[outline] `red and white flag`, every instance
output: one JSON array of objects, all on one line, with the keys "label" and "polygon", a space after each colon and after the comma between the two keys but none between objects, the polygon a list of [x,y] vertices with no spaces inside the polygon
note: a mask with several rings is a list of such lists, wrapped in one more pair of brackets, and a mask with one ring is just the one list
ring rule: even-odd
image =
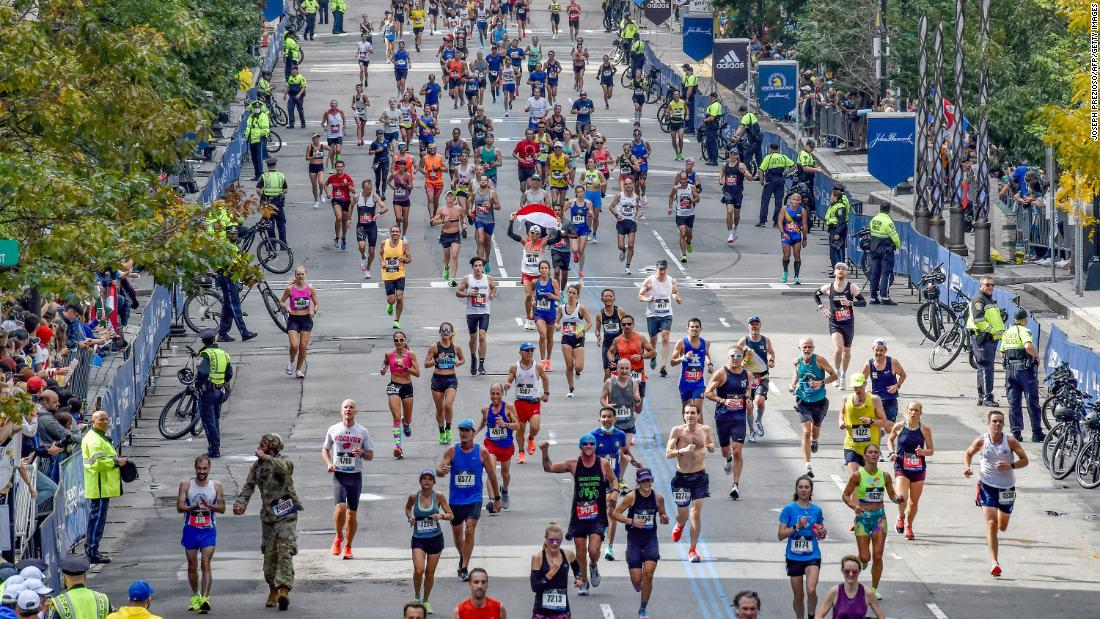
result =
[{"label": "red and white flag", "polygon": [[559,227],[557,217],[552,207],[544,204],[536,204],[532,203],[524,206],[516,212],[516,220],[531,225],[538,225],[544,230],[555,229]]}]

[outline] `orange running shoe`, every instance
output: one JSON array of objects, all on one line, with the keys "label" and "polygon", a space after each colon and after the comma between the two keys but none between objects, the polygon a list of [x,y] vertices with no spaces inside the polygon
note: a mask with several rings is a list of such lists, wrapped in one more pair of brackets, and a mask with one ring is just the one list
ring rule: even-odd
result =
[{"label": "orange running shoe", "polygon": [[350,560],[354,559],[354,558],[350,545],[344,548],[342,558],[344,560]]},{"label": "orange running shoe", "polygon": [[340,536],[336,536],[332,544],[331,551],[332,555],[337,556],[340,554],[343,540]]},{"label": "orange running shoe", "polygon": [[526,461],[526,455],[522,449],[518,452],[517,458],[517,462],[520,464],[524,464]]},{"label": "orange running shoe", "polygon": [[535,442],[533,438],[528,438],[527,443],[527,454],[534,455],[536,451],[536,446]]}]

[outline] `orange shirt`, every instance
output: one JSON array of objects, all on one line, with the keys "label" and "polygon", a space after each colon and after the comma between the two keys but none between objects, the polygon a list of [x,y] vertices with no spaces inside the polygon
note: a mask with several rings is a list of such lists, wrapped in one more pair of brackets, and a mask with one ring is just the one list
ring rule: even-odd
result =
[{"label": "orange shirt", "polygon": [[447,62],[447,69],[449,73],[449,77],[453,80],[457,80],[462,78],[464,71],[464,63],[456,57]]},{"label": "orange shirt", "polygon": [[497,600],[486,596],[486,605],[482,608],[476,608],[469,599],[458,605],[458,615],[460,619],[500,619],[501,603]]},{"label": "orange shirt", "polygon": [[631,358],[634,355],[642,355],[643,350],[641,337],[636,331],[633,338],[628,339],[624,334],[617,337],[614,341],[615,348],[619,358],[624,358],[630,360],[632,371],[638,373],[638,379],[645,382],[644,363],[644,359],[635,360]]},{"label": "orange shirt", "polygon": [[425,154],[423,161],[424,168],[426,175],[426,184],[442,186],[443,181],[442,174],[444,167],[442,156],[438,154]]}]

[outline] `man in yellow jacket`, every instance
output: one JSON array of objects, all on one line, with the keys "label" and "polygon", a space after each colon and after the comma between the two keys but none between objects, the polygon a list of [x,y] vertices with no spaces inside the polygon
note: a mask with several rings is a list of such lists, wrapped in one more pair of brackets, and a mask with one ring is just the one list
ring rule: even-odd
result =
[{"label": "man in yellow jacket", "polygon": [[81,450],[83,459],[85,494],[89,502],[89,517],[86,540],[86,555],[90,563],[110,563],[110,559],[99,552],[99,544],[104,531],[110,499],[121,495],[121,479],[120,468],[126,465],[126,458],[120,458],[107,433],[111,424],[107,411],[99,410],[92,414],[92,430],[85,435],[81,443]]},{"label": "man in yellow jacket", "polygon": [[105,619],[112,610],[108,595],[91,589],[86,586],[86,574],[90,567],[89,561],[78,556],[70,555],[61,559],[58,566],[63,575],[64,592],[58,593],[49,600],[48,610],[45,616],[48,619]]},{"label": "man in yellow jacket", "polygon": [[333,18],[333,34],[341,34],[345,33],[343,26],[343,19],[347,9],[346,0],[331,0],[331,7]]},{"label": "man in yellow jacket", "polygon": [[129,587],[129,603],[117,611],[108,615],[106,619],[163,619],[159,616],[154,615],[149,611],[152,595],[154,591],[150,584],[142,580],[136,580]]}]

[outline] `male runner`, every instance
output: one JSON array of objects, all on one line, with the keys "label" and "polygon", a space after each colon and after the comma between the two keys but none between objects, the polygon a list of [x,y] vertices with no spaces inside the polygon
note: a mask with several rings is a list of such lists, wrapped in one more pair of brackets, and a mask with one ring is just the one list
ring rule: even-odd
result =
[{"label": "male runner", "polygon": [[709,427],[700,423],[701,413],[699,408],[690,404],[684,407],[682,414],[685,423],[672,427],[666,449],[666,458],[677,458],[676,473],[670,481],[674,500],[677,506],[676,524],[672,532],[673,543],[681,539],[684,526],[691,515],[690,533],[689,562],[696,563],[701,561],[696,549],[701,530],[701,513],[703,500],[709,496],[709,478],[705,470],[704,458],[707,452],[713,453],[715,449],[712,431]]},{"label": "male runner", "polygon": [[507,611],[500,601],[487,596],[487,590],[489,578],[486,571],[479,567],[469,571],[469,577],[470,597],[455,607],[451,619],[507,619]]},{"label": "male runner", "polygon": [[744,347],[736,345],[728,350],[728,362],[725,367],[713,373],[708,382],[705,392],[706,399],[716,403],[715,416],[716,429],[722,453],[725,458],[724,473],[733,475],[733,480],[729,494],[730,498],[736,500],[740,498],[739,481],[743,467],[743,447],[747,432],[747,416],[751,414],[753,404],[752,401],[751,374],[743,368]]},{"label": "male runner", "polygon": [[394,315],[393,329],[400,328],[400,319],[404,308],[405,266],[411,262],[411,252],[407,241],[402,239],[400,226],[395,225],[390,228],[389,239],[382,242],[378,250],[379,260],[382,266],[382,277],[387,299],[387,314]]},{"label": "male runner", "polygon": [[330,107],[325,110],[322,116],[321,125],[325,132],[326,141],[330,148],[327,156],[330,169],[335,167],[336,162],[340,161],[341,157],[344,129],[346,125],[346,116],[339,107],[337,100],[333,99],[330,103]]},{"label": "male runner", "polygon": [[[514,382],[516,386],[516,394],[515,407],[519,424],[517,434],[519,450],[517,461],[522,465],[526,460],[525,451],[533,456],[535,449],[534,437],[539,433],[541,421],[541,403],[549,400],[549,379],[542,364],[535,364],[533,357],[534,345],[529,342],[523,342],[519,348],[519,360],[510,366],[504,390],[508,391]],[[530,424],[530,434],[524,442],[527,424]]]},{"label": "male runner", "polygon": [[765,433],[763,422],[763,417],[770,383],[769,370],[775,367],[775,352],[770,340],[761,334],[761,319],[757,316],[751,316],[748,320],[748,335],[742,337],[736,344],[746,352],[750,350],[758,357],[761,362],[767,364],[761,372],[753,372],[750,384],[754,392],[755,426],[753,422],[753,410],[749,412],[747,417],[750,430],[748,441],[754,444],[758,438],[763,438]]},{"label": "male runner", "polygon": [[396,153],[397,144],[399,141],[399,123],[401,114],[397,107],[397,99],[393,97],[388,99],[388,108],[383,110],[377,120],[382,125],[383,133],[391,155]]},{"label": "male runner", "polygon": [[637,216],[640,198],[634,191],[634,180],[628,177],[622,180],[622,191],[614,197],[608,207],[610,212],[617,219],[616,229],[618,237],[619,260],[625,262],[624,273],[630,275],[630,264],[634,254],[634,243],[637,230]]},{"label": "male runner", "polygon": [[881,400],[878,396],[868,392],[866,385],[867,379],[862,373],[853,375],[852,380],[853,393],[846,397],[839,418],[839,427],[845,434],[843,453],[849,475],[855,475],[865,463],[864,456],[865,451],[870,445],[880,446],[881,437],[889,435],[892,425],[886,418]]},{"label": "male runner", "polygon": [[439,198],[443,190],[443,177],[444,163],[442,158],[436,151],[435,143],[428,143],[427,152],[422,158],[418,168],[421,173],[425,175],[425,192],[427,200],[427,205],[430,219],[434,219],[439,205]]},{"label": "male runner", "polygon": [[[854,337],[854,314],[853,307],[866,307],[866,302],[858,286],[847,280],[848,266],[843,262],[838,262],[833,267],[834,281],[821,286],[815,293],[818,311],[827,317],[832,341],[834,345],[834,364],[839,373],[838,386],[842,391],[845,387],[845,379],[851,356],[851,347]],[[824,294],[828,299],[828,307],[821,301]]]},{"label": "male runner", "polygon": [[605,381],[610,378],[614,363],[608,357],[608,350],[612,342],[621,332],[620,321],[626,312],[615,305],[615,293],[609,287],[601,291],[601,300],[605,306],[597,314],[595,331],[597,339],[601,342],[604,376]]},{"label": "male runner", "polygon": [[[475,434],[479,433],[483,428],[487,429],[486,436],[483,445],[501,469],[501,496],[503,509],[507,509],[511,506],[508,491],[510,484],[510,463],[515,451],[514,432],[520,427],[514,405],[503,402],[504,387],[498,383],[493,383],[489,388],[490,406],[481,409],[482,417]],[[489,475],[495,475],[495,466],[489,469]]]},{"label": "male runner", "polygon": [[466,299],[466,317],[470,338],[469,348],[471,356],[470,375],[485,374],[484,362],[487,354],[487,332],[489,324],[491,300],[495,298],[497,286],[493,278],[485,273],[485,260],[479,256],[474,256],[470,261],[472,273],[468,274],[459,282],[456,292],[458,298]]},{"label": "male runner", "polygon": [[730,151],[728,160],[722,167],[720,179],[720,184],[722,188],[722,196],[721,200],[726,209],[726,224],[728,232],[727,244],[733,244],[738,238],[737,229],[740,219],[741,209],[743,202],[744,180],[753,176],[750,171],[740,159],[736,151]]},{"label": "male runner", "polygon": [[[639,291],[638,300],[646,303],[647,330],[651,341],[654,341],[659,333],[661,337],[662,349],[660,376],[666,378],[670,347],[670,334],[673,312],[671,303],[674,299],[677,304],[682,304],[677,281],[668,274],[668,262],[664,258],[656,262],[657,273],[646,278]],[[655,369],[657,362],[655,355],[650,362],[650,368]]]},{"label": "male runner", "polygon": [[690,183],[685,172],[679,172],[669,195],[668,206],[668,215],[672,215],[675,206],[675,219],[679,234],[679,245],[681,252],[681,263],[687,263],[687,255],[693,251],[692,245],[695,210],[700,198],[699,190],[695,185]]},{"label": "male runner", "polygon": [[[186,515],[181,542],[184,548],[187,561],[187,577],[192,590],[192,595],[188,610],[204,614],[212,610],[209,598],[213,580],[211,564],[216,545],[215,513],[224,513],[226,506],[222,482],[209,479],[210,457],[202,453],[194,460],[194,478],[181,481],[177,495],[176,510]],[[201,588],[199,578],[200,561],[202,572]]]},{"label": "male runner", "polygon": [[345,165],[342,160],[335,163],[335,172],[326,179],[324,185],[325,195],[331,199],[335,221],[334,230],[334,249],[346,249],[346,238],[351,219],[350,214],[352,201],[355,196],[355,184],[351,176],[345,173]]},{"label": "male runner", "polygon": [[471,199],[468,214],[473,217],[475,229],[475,236],[476,256],[482,259],[486,272],[490,272],[489,262],[491,256],[492,238],[495,228],[495,212],[501,209],[501,205],[497,192],[490,183],[490,179],[487,173],[479,175],[478,186]]},{"label": "male runner", "polygon": [[700,318],[691,318],[688,324],[688,337],[678,340],[673,350],[671,361],[672,366],[683,364],[679,385],[680,398],[683,405],[693,404],[701,409],[703,399],[703,395],[707,385],[704,369],[709,373],[714,372],[709,351],[709,343],[700,336],[702,327]]},{"label": "male runner", "polygon": [[630,377],[637,381],[640,396],[644,399],[646,391],[646,375],[644,369],[645,358],[652,359],[656,358],[656,352],[649,338],[635,331],[635,317],[625,313],[620,320],[621,332],[612,342],[606,353],[609,363],[617,367],[618,360],[625,359],[630,363]]},{"label": "male runner", "polygon": [[362,486],[362,462],[373,460],[374,448],[368,430],[363,426],[356,423],[357,405],[354,400],[346,399],[341,404],[342,421],[331,426],[327,431],[321,452],[321,457],[328,472],[333,473],[333,489],[336,506],[333,517],[336,533],[331,549],[333,556],[339,556],[343,545],[343,559],[353,559],[352,545],[357,529],[357,512]]},{"label": "male runner", "polygon": [[630,444],[633,445],[636,432],[636,418],[642,407],[642,400],[637,381],[631,377],[631,361],[621,357],[616,364],[616,371],[613,376],[605,380],[600,399],[601,406],[613,409],[615,417],[615,427],[630,435]]},{"label": "male runner", "polygon": [[458,257],[461,247],[461,224],[465,214],[459,206],[454,191],[446,191],[444,205],[437,210],[431,220],[431,226],[441,225],[439,240],[442,250],[442,259],[443,263],[442,274],[443,280],[453,287],[458,285],[454,276],[457,272]]},{"label": "male runner", "polygon": [[[597,440],[596,455],[610,463],[617,479],[622,480],[622,472],[626,464],[633,463],[636,467],[640,466],[633,458],[630,452],[630,444],[624,431],[616,427],[616,412],[612,407],[601,407],[599,414],[600,423],[591,433]],[[609,561],[614,560],[613,546],[615,534],[616,523],[612,520],[609,524],[608,546],[604,556]],[[625,491],[624,484],[620,481],[619,490]]]},{"label": "male runner", "polygon": [[[484,471],[493,470],[494,464],[490,453],[474,443],[477,427],[472,419],[467,418],[459,421],[458,428],[460,441],[458,445],[451,445],[444,452],[436,472],[440,476],[449,474],[450,480],[448,500],[453,511],[452,531],[459,557],[458,577],[462,581],[469,581],[468,565],[475,544],[476,526],[481,514],[483,495],[482,487]],[[493,498],[491,504],[490,513],[498,513],[502,507],[501,498],[495,474],[490,474],[488,479]]]},{"label": "male runner", "polygon": [[579,458],[558,462],[552,462],[549,453],[549,442],[541,442],[543,470],[549,473],[570,473],[574,477],[569,526],[565,536],[567,540],[573,540],[579,565],[578,573],[583,582],[578,588],[578,595],[585,596],[589,595],[589,586],[598,587],[602,580],[597,566],[600,548],[608,525],[608,513],[613,510],[619,494],[617,478],[610,463],[596,455],[596,438],[590,433],[580,437],[578,444],[580,451]]},{"label": "male runner", "polygon": [[626,524],[627,542],[626,562],[634,589],[640,593],[639,619],[646,619],[648,602],[652,592],[654,574],[660,557],[657,533],[657,522],[663,525],[669,524],[669,518],[665,509],[664,498],[653,489],[653,474],[648,468],[638,468],[636,472],[637,488],[624,495],[611,515],[614,520]]},{"label": "male runner", "polygon": [[1003,575],[999,562],[999,549],[998,532],[1006,532],[1016,499],[1015,476],[1014,470],[1028,466],[1029,462],[1027,454],[1018,440],[1004,432],[1005,414],[998,410],[991,410],[987,415],[989,432],[976,438],[964,453],[964,476],[970,478],[973,474],[971,463],[974,456],[980,453],[981,459],[977,497],[975,503],[983,508],[986,525],[986,537],[992,560],[991,575],[997,577]]},{"label": "male runner", "polygon": [[815,347],[812,338],[804,337],[799,342],[801,356],[794,361],[795,372],[788,390],[795,395],[795,410],[800,414],[802,431],[801,444],[805,462],[806,476],[814,477],[810,460],[811,454],[817,452],[821,426],[828,410],[828,402],[825,385],[838,379],[837,374],[830,364],[823,358],[814,353]]}]

